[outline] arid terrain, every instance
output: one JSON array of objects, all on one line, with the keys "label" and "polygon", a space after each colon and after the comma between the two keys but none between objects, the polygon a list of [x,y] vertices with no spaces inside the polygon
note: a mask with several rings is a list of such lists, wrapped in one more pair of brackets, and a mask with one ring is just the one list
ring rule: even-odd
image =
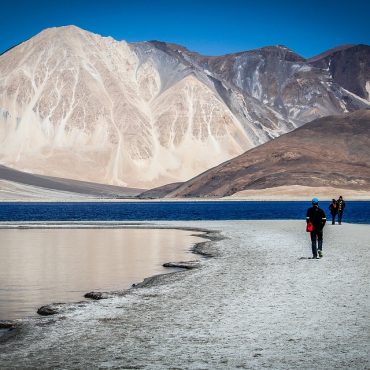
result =
[{"label": "arid terrain", "polygon": [[198,176],[172,190],[164,196],[169,197],[220,197],[229,196],[243,191],[269,189],[282,186],[325,187],[358,191],[370,191],[370,110],[364,110],[337,116],[330,116],[315,120],[289,133],[253,149]]}]

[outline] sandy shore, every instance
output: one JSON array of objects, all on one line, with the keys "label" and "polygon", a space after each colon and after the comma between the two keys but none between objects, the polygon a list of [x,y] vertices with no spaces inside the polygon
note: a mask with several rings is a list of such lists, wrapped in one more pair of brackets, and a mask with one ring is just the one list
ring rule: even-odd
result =
[{"label": "sandy shore", "polygon": [[370,248],[370,226],[349,224],[338,226],[329,225],[325,228],[324,259],[310,261],[310,244],[302,221],[224,221],[220,222],[179,222],[151,223],[158,226],[199,227],[222,232],[226,239],[206,244],[201,248],[217,257],[204,260],[199,269],[160,276],[149,280],[144,288],[132,290],[128,295],[108,299],[81,306],[76,305],[58,315],[25,322],[9,336],[0,342],[0,368],[83,368],[209,369],[263,368],[282,369],[326,369],[345,368],[366,369],[370,368]]},{"label": "sandy shore", "polygon": [[322,200],[338,199],[339,195],[341,195],[348,200],[370,200],[370,192],[365,190],[360,190],[342,189],[330,187],[314,187],[295,185],[291,186],[281,186],[272,188],[253,190],[246,190],[236,193],[231,196],[222,199],[229,200],[274,200],[272,201],[279,200],[285,201],[292,200],[306,201],[310,200],[314,197],[317,197]]},{"label": "sandy shore", "polygon": [[330,187],[313,187],[296,185],[286,186],[281,186],[272,188],[240,191],[228,197],[218,198],[168,198],[146,199],[140,199],[132,197],[123,198],[111,198],[94,196],[48,189],[8,182],[0,179],[0,203],[3,202],[156,202],[203,201],[304,201],[310,201],[314,196],[322,200],[338,199],[340,194],[347,200],[370,200],[370,191],[362,190],[341,189]]}]

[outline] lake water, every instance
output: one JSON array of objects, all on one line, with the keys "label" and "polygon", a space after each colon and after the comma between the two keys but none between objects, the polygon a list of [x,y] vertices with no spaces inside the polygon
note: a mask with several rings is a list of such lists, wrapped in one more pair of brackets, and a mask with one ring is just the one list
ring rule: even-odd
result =
[{"label": "lake water", "polygon": [[[163,262],[186,260],[194,258],[187,252],[196,241],[188,232],[176,230],[86,229],[0,229],[0,319],[8,319],[30,315],[41,305],[57,301],[79,301],[85,292],[96,290],[105,290],[109,291],[123,289],[153,274],[167,272],[162,266]],[[248,220],[271,219],[300,219],[304,222],[310,202],[294,201],[287,202],[229,201],[202,201],[176,202],[155,201],[151,202],[49,203],[0,203],[0,221],[7,222],[32,221],[109,221],[192,220]],[[343,220],[345,222],[370,224],[370,201],[352,201],[347,203]],[[329,202],[319,202],[330,219],[328,210]]]},{"label": "lake water", "polygon": [[104,291],[123,290],[151,275],[172,271],[161,266],[163,263],[195,259],[189,249],[197,242],[205,239],[189,235],[189,231],[154,229],[0,229],[0,320],[20,318],[33,315],[40,306],[54,302],[74,302],[82,300],[85,293],[93,290]]},{"label": "lake water", "polygon": [[[115,220],[119,221],[130,220],[144,221],[149,220],[236,220],[281,219],[305,219],[307,208],[311,206],[310,202],[296,201],[284,201],[280,202],[266,201],[210,201],[168,202],[123,202],[111,203],[107,202],[91,203],[0,203],[0,221],[80,221]],[[370,223],[370,201],[352,201],[347,203],[343,220],[344,222],[359,223]],[[328,207],[330,203],[324,201],[319,203],[329,217]]]}]

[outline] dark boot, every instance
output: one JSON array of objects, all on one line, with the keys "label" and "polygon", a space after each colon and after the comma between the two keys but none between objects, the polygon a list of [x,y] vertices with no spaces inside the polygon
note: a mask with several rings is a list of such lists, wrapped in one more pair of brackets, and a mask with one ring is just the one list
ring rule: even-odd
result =
[{"label": "dark boot", "polygon": [[318,240],[318,254],[320,258],[323,257],[322,248],[323,240]]},{"label": "dark boot", "polygon": [[314,241],[312,241],[312,252],[313,258],[317,258],[317,253],[316,240]]}]

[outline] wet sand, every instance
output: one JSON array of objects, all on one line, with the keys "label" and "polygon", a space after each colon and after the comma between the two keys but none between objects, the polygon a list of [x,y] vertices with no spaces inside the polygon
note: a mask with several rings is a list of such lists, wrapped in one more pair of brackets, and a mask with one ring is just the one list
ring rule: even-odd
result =
[{"label": "wet sand", "polygon": [[216,257],[203,261],[200,269],[158,276],[148,280],[141,289],[132,289],[128,295],[107,299],[82,307],[77,306],[58,315],[24,322],[1,345],[0,363],[5,368],[54,368],[58,366],[65,368],[132,368],[155,369],[173,368],[192,369],[264,369],[326,369],[347,368],[366,369],[370,367],[369,345],[370,341],[370,247],[370,225],[345,224],[326,227],[324,237],[324,259],[310,260],[310,242],[302,221],[224,221],[220,222],[183,222],[151,223],[158,226],[187,227],[199,227],[221,232],[225,239],[204,244],[200,248]]}]

